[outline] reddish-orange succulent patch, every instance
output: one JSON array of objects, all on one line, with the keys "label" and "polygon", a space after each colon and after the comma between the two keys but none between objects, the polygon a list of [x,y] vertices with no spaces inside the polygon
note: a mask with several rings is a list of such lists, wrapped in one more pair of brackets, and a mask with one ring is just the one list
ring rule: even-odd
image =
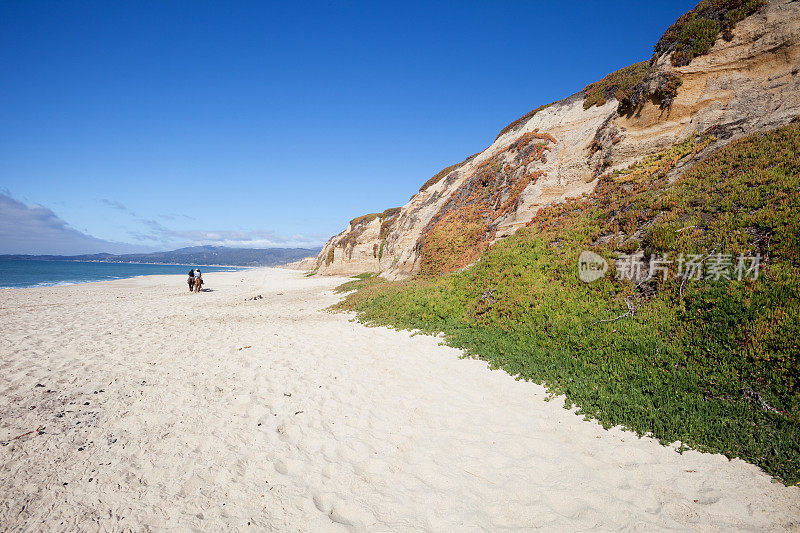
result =
[{"label": "reddish-orange succulent patch", "polygon": [[[536,129],[523,135],[509,146],[507,150],[479,164],[470,177],[464,181],[426,226],[418,242],[420,249],[420,272],[424,275],[433,275],[460,269],[475,261],[494,237],[499,219],[509,214],[517,208],[522,191],[545,173],[540,169],[529,171],[528,165],[537,161],[545,162],[550,143],[555,143],[556,139],[548,133]],[[503,155],[512,155],[509,161],[504,161]]]}]

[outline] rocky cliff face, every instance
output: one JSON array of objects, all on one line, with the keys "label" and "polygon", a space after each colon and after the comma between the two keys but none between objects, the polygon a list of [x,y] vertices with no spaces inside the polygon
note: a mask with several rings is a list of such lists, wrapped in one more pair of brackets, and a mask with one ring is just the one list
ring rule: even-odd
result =
[{"label": "rocky cliff face", "polygon": [[[790,0],[740,2],[719,0],[703,3],[676,22],[662,37],[651,60],[625,68],[565,99],[532,111],[503,130],[491,145],[483,151],[437,174],[403,207],[354,219],[343,232],[329,239],[316,260],[317,271],[326,275],[377,272],[390,279],[401,279],[416,273],[432,274],[460,269],[475,261],[486,247],[529,223],[541,207],[591,191],[603,173],[626,166],[697,133],[712,130],[718,139],[708,150],[754,131],[781,126],[800,114],[800,1]],[[716,28],[706,47],[692,40],[693,48],[684,45],[698,28]]]}]

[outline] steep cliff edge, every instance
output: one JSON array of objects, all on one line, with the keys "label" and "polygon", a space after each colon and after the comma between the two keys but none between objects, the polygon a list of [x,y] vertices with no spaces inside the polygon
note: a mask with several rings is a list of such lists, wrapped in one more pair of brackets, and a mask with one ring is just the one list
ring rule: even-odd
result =
[{"label": "steep cliff edge", "polygon": [[509,236],[532,221],[541,207],[592,192],[601,176],[678,143],[693,134],[714,130],[715,141],[679,164],[685,168],[726,143],[753,132],[786,124],[800,113],[800,2],[788,0],[748,1],[705,1],[677,21],[658,42],[651,60],[622,69],[563,100],[537,109],[506,127],[487,149],[435,175],[403,207],[353,219],[345,230],[328,241],[315,261],[317,273],[328,274],[379,272],[388,279],[402,279],[416,273],[433,274],[460,269],[472,263],[494,241]]}]

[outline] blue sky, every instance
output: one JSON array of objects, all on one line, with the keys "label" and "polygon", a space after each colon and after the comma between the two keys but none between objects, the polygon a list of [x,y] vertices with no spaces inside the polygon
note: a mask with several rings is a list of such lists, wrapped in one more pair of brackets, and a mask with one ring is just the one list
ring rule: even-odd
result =
[{"label": "blue sky", "polygon": [[[31,2],[0,2],[0,253],[69,253],[169,248],[200,243],[266,247],[319,244],[344,228],[351,217],[404,204],[433,173],[489,145],[502,127],[538,105],[566,97],[615,69],[648,58],[659,35],[695,1],[620,2],[308,2]],[[85,235],[65,252],[58,228]]]}]

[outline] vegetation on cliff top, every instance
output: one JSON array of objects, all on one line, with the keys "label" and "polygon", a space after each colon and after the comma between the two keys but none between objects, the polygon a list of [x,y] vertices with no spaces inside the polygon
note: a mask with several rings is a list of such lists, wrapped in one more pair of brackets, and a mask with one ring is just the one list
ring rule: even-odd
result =
[{"label": "vegetation on cliff top", "polygon": [[382,220],[387,219],[393,217],[399,213],[401,209],[399,206],[394,208],[390,208],[380,213],[372,213],[360,216],[353,219],[349,222],[350,226],[354,228],[370,222],[378,218]]},{"label": "vegetation on cliff top", "polygon": [[680,17],[673,25],[669,27],[656,44],[653,58],[672,52],[671,60],[672,66],[681,66],[688,65],[694,57],[707,54],[721,33],[722,38],[729,41],[733,38],[733,29],[738,22],[755,13],[767,4],[767,0],[703,0],[693,9]]},{"label": "vegetation on cliff top", "polygon": [[509,124],[501,130],[495,139],[496,140],[507,132],[512,131],[518,128],[524,124],[529,119],[539,112],[553,105],[555,102],[551,103],[542,105],[532,110],[516,120]]},{"label": "vegetation on cliff top", "polygon": [[[727,40],[732,40],[735,25],[747,17],[754,14],[767,4],[767,0],[702,0],[695,8],[681,16],[661,37],[654,47],[654,54],[650,60],[626,66],[585,87],[584,110],[596,105],[602,106],[613,96],[620,104],[620,112],[624,114],[633,112],[648,100],[663,108],[670,106],[681,84],[680,78],[676,73],[658,71],[655,66],[658,56],[672,52],[671,62],[674,67],[688,65],[693,58],[708,53],[720,35]],[[550,103],[536,108],[511,123],[501,130],[495,140],[504,134],[520,127],[537,113],[554,104]],[[436,183],[457,165],[444,170],[444,175],[437,175],[428,182]],[[430,186],[427,182],[420,191]]]},{"label": "vegetation on cliff top", "polygon": [[[789,484],[800,482],[800,193],[800,124],[795,123],[771,132],[756,134],[727,145],[675,180],[669,171],[707,147],[714,139],[705,135],[693,137],[622,172],[604,176],[593,194],[545,209],[526,228],[486,250],[475,266],[456,273],[391,283],[376,277],[354,282],[347,289],[361,287],[336,307],[355,311],[364,323],[447,333],[447,343],[523,379],[539,382],[606,426],[621,425],[668,443],[678,441],[695,448],[746,459]],[[695,254],[701,259],[731,257],[735,268],[738,255],[762,255],[758,279],[705,278],[697,280],[678,275],[679,254]],[[652,254],[673,261],[659,265],[665,273],[649,279],[618,279],[613,257],[639,251],[653,264]],[[600,255],[613,264],[606,276],[590,284],[578,279],[578,255],[586,249]]]},{"label": "vegetation on cliff top", "polygon": [[353,219],[349,222],[349,231],[332,246],[328,250],[324,259],[318,258],[317,269],[323,261],[326,267],[333,263],[336,257],[334,247],[339,247],[343,249],[343,256],[351,257],[358,239],[366,229],[367,225],[378,218],[381,222],[379,233],[380,246],[374,244],[373,256],[379,259],[382,255],[386,237],[391,226],[395,221],[401,210],[400,206],[384,210],[382,213],[372,213],[360,216]]},{"label": "vegetation on cliff top", "polygon": [[649,100],[664,108],[670,106],[681,83],[680,77],[676,73],[660,71],[656,65],[657,58],[665,54],[672,53],[671,62],[674,67],[688,65],[693,58],[708,53],[720,34],[727,40],[731,40],[736,23],[755,13],[766,4],[766,0],[703,0],[694,9],[683,15],[665,32],[654,47],[654,55],[650,60],[630,65],[608,75],[604,78],[585,87],[584,109],[603,104],[612,97],[618,100],[620,113],[631,113]]},{"label": "vegetation on cliff top", "polygon": [[422,192],[434,185],[443,179],[453,171],[457,168],[465,164],[479,154],[477,153],[470,156],[460,163],[455,164],[447,167],[443,169],[433,176],[428,180],[420,187],[419,192]]},{"label": "vegetation on cliff top", "polygon": [[601,106],[605,104],[607,100],[613,97],[620,102],[630,100],[633,94],[633,90],[645,76],[648,72],[649,68],[649,61],[644,61],[623,68],[612,73],[600,80],[588,85],[584,89],[585,97],[583,107],[587,109],[595,105]]},{"label": "vegetation on cliff top", "polygon": [[681,78],[675,73],[658,71],[650,62],[644,61],[623,68],[608,75],[602,79],[589,85],[584,88],[585,99],[583,105],[585,110],[595,105],[601,106],[605,104],[607,100],[613,97],[618,101],[618,113],[623,114],[629,114],[636,111],[648,101],[667,109],[672,103],[682,82]]}]

